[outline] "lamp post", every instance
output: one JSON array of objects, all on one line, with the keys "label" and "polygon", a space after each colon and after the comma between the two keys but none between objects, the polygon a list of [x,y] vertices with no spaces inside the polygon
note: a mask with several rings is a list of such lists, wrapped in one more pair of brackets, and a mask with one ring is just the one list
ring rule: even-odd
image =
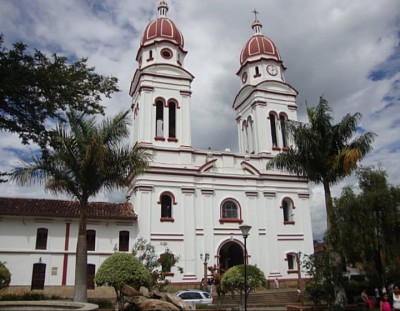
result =
[{"label": "lamp post", "polygon": [[297,271],[298,275],[298,287],[300,298],[301,305],[303,305],[303,297],[301,277],[301,268],[300,263],[301,251],[300,251],[297,253],[296,254]]},{"label": "lamp post", "polygon": [[202,286],[203,290],[206,290],[207,288],[207,263],[209,259],[209,253],[205,253],[203,257],[203,254],[200,254],[200,258],[202,261],[204,256],[204,263],[203,261],[204,269],[204,274]]},{"label": "lamp post", "polygon": [[247,298],[248,294],[247,285],[247,249],[246,242],[248,235],[249,237],[249,232],[252,227],[248,225],[241,225],[239,227],[242,233],[242,235],[244,239],[244,272],[245,282],[244,287],[245,297],[245,301],[244,308],[245,306],[245,311],[247,311]]}]

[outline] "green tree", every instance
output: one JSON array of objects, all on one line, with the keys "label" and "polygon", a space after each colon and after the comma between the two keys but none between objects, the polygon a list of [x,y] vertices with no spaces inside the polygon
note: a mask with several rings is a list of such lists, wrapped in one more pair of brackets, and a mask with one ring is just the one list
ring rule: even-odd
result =
[{"label": "green tree", "polygon": [[144,265],[136,258],[130,254],[126,253],[115,253],[109,257],[102,263],[97,272],[95,277],[95,281],[98,286],[112,286],[116,292],[118,309],[123,311],[123,295],[121,292],[122,287],[126,284],[138,290],[142,286],[149,287],[151,284],[151,275]]},{"label": "green tree", "polygon": [[51,131],[58,122],[67,120],[65,111],[74,110],[88,114],[104,113],[104,107],[99,104],[103,97],[110,97],[112,93],[119,91],[117,85],[117,77],[106,77],[95,73],[95,68],[87,65],[87,59],[83,58],[74,62],[69,62],[68,58],[54,54],[50,58],[37,49],[30,53],[28,46],[21,42],[16,42],[10,50],[3,46],[3,35],[0,33],[0,130],[6,131],[18,134],[24,144],[31,142],[36,143],[44,150],[49,142]]},{"label": "green tree", "polygon": [[8,287],[11,280],[11,274],[5,265],[5,263],[0,261],[0,289],[7,287]]},{"label": "green tree", "polygon": [[[160,245],[164,248],[163,252],[161,256],[157,255],[155,246],[153,245],[144,238],[140,237],[135,243],[132,250],[132,254],[143,264],[152,276],[152,286],[157,286],[161,291],[169,282],[167,278],[170,271],[170,269],[178,263],[181,257],[175,255],[170,251],[166,242],[161,242]],[[183,268],[177,267],[180,272],[183,273]]]},{"label": "green tree", "polygon": [[244,265],[237,265],[232,267],[223,274],[221,282],[222,288],[225,292],[230,292],[233,297],[235,293],[239,293],[240,304],[243,305],[243,298],[245,294],[247,295],[256,288],[265,287],[267,283],[264,273],[257,267],[252,265],[247,265],[247,293],[244,292],[245,284]]},{"label": "green tree", "polygon": [[79,231],[76,252],[76,263],[74,297],[74,301],[87,302],[87,243],[86,238],[87,210],[89,198],[93,197],[103,190],[128,187],[134,177],[142,172],[147,166],[148,155],[142,149],[130,148],[121,141],[129,136],[127,112],[119,114],[113,118],[104,120],[100,123],[96,123],[94,118],[74,113],[68,113],[69,128],[63,123],[59,124],[57,130],[52,133],[52,141],[53,149],[48,150],[48,156],[44,158],[35,158],[29,163],[22,162],[21,166],[14,169],[11,173],[11,178],[19,184],[24,185],[34,182],[44,183],[46,189],[56,194],[65,193],[79,201],[80,205]]},{"label": "green tree", "polygon": [[333,124],[333,119],[332,110],[328,104],[327,100],[321,97],[319,103],[316,107],[307,107],[307,112],[309,123],[304,123],[296,121],[289,121],[285,123],[286,132],[290,137],[293,143],[287,152],[283,152],[274,157],[267,165],[268,168],[277,168],[297,175],[317,184],[322,184],[324,188],[328,231],[335,220],[331,192],[331,186],[352,173],[357,167],[358,162],[372,149],[372,143],[376,134],[369,132],[365,132],[355,138],[353,138],[358,128],[358,122],[362,117],[360,113],[356,113],[352,115],[348,114],[337,124]]},{"label": "green tree", "polygon": [[323,251],[314,254],[308,255],[304,255],[304,259],[302,265],[306,272],[311,278],[307,283],[305,287],[305,292],[315,304],[320,304],[322,300],[326,301],[329,305],[332,305],[335,299],[334,281],[338,278],[334,274],[338,272],[333,268],[331,262],[331,258],[328,252]]},{"label": "green tree", "polygon": [[333,228],[332,239],[336,248],[345,256],[347,263],[359,268],[362,272],[367,274],[369,278],[383,285],[391,278],[396,277],[400,282],[400,273],[396,273],[400,264],[400,243],[397,236],[400,231],[400,188],[388,184],[386,172],[379,168],[377,169],[371,166],[358,169],[356,174],[360,191],[357,195],[350,186],[344,188],[340,197],[334,200],[336,219],[335,227]]},{"label": "green tree", "polygon": [[[357,137],[354,137],[358,129],[358,123],[361,118],[361,113],[348,114],[337,124],[333,123],[332,109],[328,104],[327,100],[321,97],[317,107],[307,107],[308,123],[304,123],[296,121],[290,121],[285,123],[286,132],[293,144],[288,150],[277,155],[267,164],[267,168],[277,168],[307,179],[312,182],[323,185],[325,197],[325,205],[327,216],[327,226],[328,232],[335,223],[335,216],[331,190],[331,186],[348,176],[357,168],[358,163],[366,154],[372,150],[372,143],[376,134],[369,132],[364,132]],[[334,275],[340,276],[342,269],[341,259],[340,255],[333,251],[332,244],[328,249],[332,257],[332,262],[338,271]],[[339,277],[334,283],[338,286],[337,293],[343,292],[342,281]]]}]

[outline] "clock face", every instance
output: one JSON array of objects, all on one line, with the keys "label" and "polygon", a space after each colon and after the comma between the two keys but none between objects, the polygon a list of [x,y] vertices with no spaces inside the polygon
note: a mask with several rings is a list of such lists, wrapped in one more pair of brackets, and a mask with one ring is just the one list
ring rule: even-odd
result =
[{"label": "clock face", "polygon": [[276,66],[272,65],[268,65],[267,68],[267,72],[272,76],[276,76],[278,74],[278,70]]},{"label": "clock face", "polygon": [[247,72],[244,72],[242,76],[242,81],[244,84],[247,80]]}]

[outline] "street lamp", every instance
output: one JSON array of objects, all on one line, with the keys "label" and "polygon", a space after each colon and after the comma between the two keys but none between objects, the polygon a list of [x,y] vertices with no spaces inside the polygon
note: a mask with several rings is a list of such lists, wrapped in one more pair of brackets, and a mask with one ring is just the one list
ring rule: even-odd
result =
[{"label": "street lamp", "polygon": [[245,294],[245,311],[247,311],[247,298],[248,294],[247,287],[247,249],[246,242],[248,235],[249,237],[249,232],[252,227],[248,225],[241,225],[239,227],[242,233],[242,235],[244,239],[244,248],[245,252],[244,257],[244,268],[245,284],[244,288]]},{"label": "street lamp", "polygon": [[204,268],[204,272],[203,285],[202,283],[203,290],[206,290],[207,288],[207,263],[209,259],[210,256],[209,253],[205,253],[203,257],[203,254],[200,254],[200,258],[202,261],[204,256],[204,263],[203,261]]},{"label": "street lamp", "polygon": [[301,269],[300,258],[302,254],[300,250],[298,253],[295,253],[296,257],[297,268],[298,278],[298,287],[300,298],[301,305],[303,305],[303,294],[302,290],[301,273]]}]

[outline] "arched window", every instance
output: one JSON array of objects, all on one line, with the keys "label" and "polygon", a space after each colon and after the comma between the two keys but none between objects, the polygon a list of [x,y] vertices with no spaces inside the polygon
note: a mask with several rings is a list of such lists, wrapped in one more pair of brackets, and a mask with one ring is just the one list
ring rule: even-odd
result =
[{"label": "arched window", "polygon": [[293,208],[294,210],[293,201],[288,198],[286,198],[282,200],[282,204],[281,208],[282,208],[284,224],[294,224],[294,213]]},{"label": "arched window", "polygon": [[260,75],[259,68],[257,65],[255,68],[255,76],[259,76]]},{"label": "arched window", "polygon": [[245,119],[242,124],[243,139],[243,143],[245,151],[245,153],[248,153],[249,151],[249,141],[248,137],[247,122]]},{"label": "arched window", "polygon": [[300,268],[299,263],[299,254],[298,254],[294,252],[291,252],[286,254],[286,259],[287,263],[288,273],[297,273],[299,268]]},{"label": "arched window", "polygon": [[161,216],[160,221],[165,222],[172,222],[174,221],[173,216],[172,206],[176,204],[175,199],[172,193],[166,192],[160,196],[160,200],[159,204],[161,204]]},{"label": "arched window", "polygon": [[156,105],[156,138],[163,138],[164,136],[164,119],[163,112],[164,106],[163,101],[159,100],[157,100]]},{"label": "arched window", "polygon": [[248,152],[254,154],[254,138],[253,125],[253,121],[251,117],[249,115],[247,122],[248,140],[249,141],[248,145],[249,147]]},{"label": "arched window", "polygon": [[38,228],[37,231],[36,240],[36,244],[35,248],[37,249],[46,250],[47,248],[48,229],[44,228]]},{"label": "arched window", "polygon": [[287,137],[285,125],[286,119],[285,115],[281,114],[280,117],[280,123],[282,138],[282,146],[283,148],[287,148]]},{"label": "arched window", "polygon": [[240,207],[237,201],[232,199],[228,199],[224,201],[223,201],[221,205],[221,212],[220,223],[231,222],[242,223],[241,216],[241,212]]},{"label": "arched window", "polygon": [[294,270],[296,266],[296,262],[295,255],[296,254],[291,253],[287,254],[287,260],[288,266],[288,270]]},{"label": "arched window", "polygon": [[90,251],[94,251],[95,249],[96,231],[94,230],[88,230],[86,231],[87,245],[87,250]]},{"label": "arched window", "polygon": [[170,102],[169,105],[169,138],[176,138],[176,105],[174,102]]},{"label": "arched window", "polygon": [[149,59],[147,60],[152,60],[153,58],[153,51],[151,50],[149,50]]},{"label": "arched window", "polygon": [[129,231],[120,231],[119,234],[119,251],[128,251],[129,249]]},{"label": "arched window", "polygon": [[269,115],[271,131],[272,144],[272,148],[278,148],[277,136],[276,131],[276,117],[274,113],[270,113]]}]

